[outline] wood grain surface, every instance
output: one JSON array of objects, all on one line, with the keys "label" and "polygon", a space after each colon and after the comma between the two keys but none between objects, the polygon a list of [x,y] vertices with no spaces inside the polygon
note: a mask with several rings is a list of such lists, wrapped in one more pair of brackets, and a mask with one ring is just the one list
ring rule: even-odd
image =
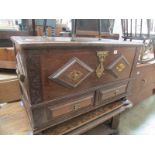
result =
[{"label": "wood grain surface", "polygon": [[15,102],[11,104],[7,104],[3,106],[1,106],[0,111],[0,135],[23,135],[32,134],[32,131],[27,114],[24,107],[19,103],[21,102]]},{"label": "wood grain surface", "polygon": [[[11,104],[1,104],[0,109],[0,135],[29,135],[33,134],[27,114],[21,102],[15,102]],[[92,112],[90,112],[84,115],[82,115],[71,120],[49,129],[43,132],[42,133],[42,134],[51,135],[56,134],[54,135],[63,134],[68,134],[73,131],[80,127],[82,127],[95,120],[98,118],[104,117],[105,120],[107,120],[107,118],[111,118],[113,116],[107,117],[107,114],[116,110],[120,110],[118,113],[115,113],[116,116],[121,110],[124,111],[126,109],[122,104],[121,102],[115,102],[115,103],[108,105],[103,108],[103,107],[96,110]],[[91,129],[95,126],[93,126],[89,129]],[[104,122],[103,120],[102,123]]]}]

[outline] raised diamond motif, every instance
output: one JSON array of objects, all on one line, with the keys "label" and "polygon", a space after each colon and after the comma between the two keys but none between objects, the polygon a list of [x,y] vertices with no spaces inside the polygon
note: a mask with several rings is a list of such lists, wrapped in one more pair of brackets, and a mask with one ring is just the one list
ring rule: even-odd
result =
[{"label": "raised diamond motif", "polygon": [[72,87],[76,87],[86,79],[93,71],[93,69],[91,68],[86,64],[77,58],[75,57],[74,57],[70,60],[63,66],[59,69],[53,74],[49,76],[49,79],[53,80],[62,85]]},{"label": "raised diamond motif", "polygon": [[108,69],[112,74],[113,75],[117,78],[120,76],[121,76],[121,73],[122,75],[124,71],[127,70],[127,69],[130,65],[126,58],[122,55],[120,55],[114,62],[107,67],[107,71]]}]

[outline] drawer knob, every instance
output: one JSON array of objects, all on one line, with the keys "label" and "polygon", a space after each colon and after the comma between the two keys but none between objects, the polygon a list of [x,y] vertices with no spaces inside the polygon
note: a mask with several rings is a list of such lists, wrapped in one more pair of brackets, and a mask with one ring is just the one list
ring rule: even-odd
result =
[{"label": "drawer knob", "polygon": [[75,104],[73,108],[75,111],[79,109],[80,109],[80,104]]},{"label": "drawer knob", "polygon": [[19,77],[20,81],[23,82],[24,82],[25,78],[26,77],[22,74],[20,74]]},{"label": "drawer knob", "polygon": [[118,95],[120,91],[118,89],[116,90],[115,91],[115,95]]},{"label": "drawer knob", "polygon": [[147,82],[147,80],[146,79],[142,79],[142,81],[144,84],[144,86]]}]

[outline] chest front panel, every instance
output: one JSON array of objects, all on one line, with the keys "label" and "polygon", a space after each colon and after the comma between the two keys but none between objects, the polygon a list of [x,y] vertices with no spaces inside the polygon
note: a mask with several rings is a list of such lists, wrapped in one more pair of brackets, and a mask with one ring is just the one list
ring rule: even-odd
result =
[{"label": "chest front panel", "polygon": [[[31,54],[31,50],[28,54],[31,59],[35,61],[39,61],[39,72],[40,74],[32,76],[30,75],[29,80],[32,81],[40,76],[40,83],[38,83],[40,86],[42,94],[42,100],[45,101],[54,100],[58,98],[63,97],[70,95],[87,91],[94,88],[101,87],[108,84],[112,82],[116,82],[125,79],[129,78],[131,71],[134,59],[135,53],[135,47],[131,47],[127,48],[123,47],[105,47],[101,48],[77,48],[70,49],[48,49],[32,53]],[[101,52],[106,52],[106,56]],[[36,72],[34,67],[34,73]],[[33,71],[31,68],[31,72]]]}]

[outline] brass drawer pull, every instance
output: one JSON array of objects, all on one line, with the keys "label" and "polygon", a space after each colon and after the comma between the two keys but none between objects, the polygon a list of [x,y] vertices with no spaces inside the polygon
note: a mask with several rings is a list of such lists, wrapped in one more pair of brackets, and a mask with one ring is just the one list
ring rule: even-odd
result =
[{"label": "brass drawer pull", "polygon": [[121,92],[120,91],[118,88],[117,90],[115,90],[114,94],[117,95]]},{"label": "brass drawer pull", "polygon": [[81,98],[76,98],[76,99],[72,101],[68,101],[64,103],[66,104],[62,103],[59,104],[61,105],[56,106],[49,106],[48,108],[50,111],[52,115],[52,118],[58,117],[66,114],[72,113],[76,112],[75,113],[85,108],[87,108],[92,107],[94,100],[94,94],[90,94],[89,96],[84,96]]},{"label": "brass drawer pull", "polygon": [[24,82],[25,78],[26,77],[22,74],[20,74],[19,77],[20,81],[23,82]]},{"label": "brass drawer pull", "polygon": [[16,71],[18,77],[21,82],[24,82],[25,78],[25,75],[20,73],[20,72],[17,68]]},{"label": "brass drawer pull", "polygon": [[142,79],[142,81],[144,84],[144,86],[147,82],[147,80],[146,79]]},{"label": "brass drawer pull", "polygon": [[75,111],[79,109],[80,109],[80,104],[76,104],[73,106],[73,110],[75,110]]}]

